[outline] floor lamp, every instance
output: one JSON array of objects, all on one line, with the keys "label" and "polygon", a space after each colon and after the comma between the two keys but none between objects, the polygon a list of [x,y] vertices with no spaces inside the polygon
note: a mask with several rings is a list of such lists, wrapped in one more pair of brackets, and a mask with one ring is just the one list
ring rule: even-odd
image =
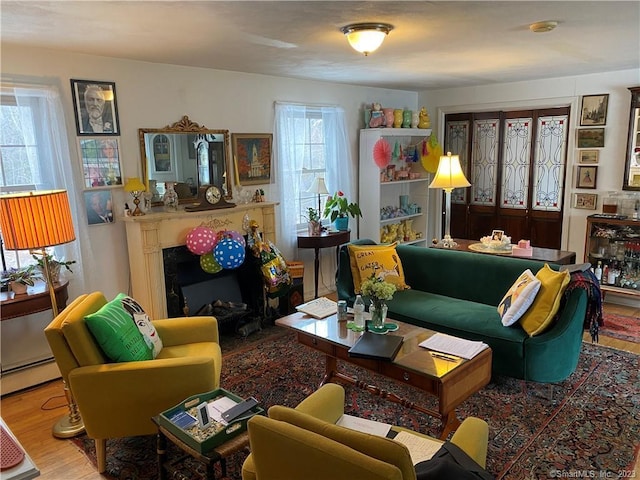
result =
[{"label": "floor lamp", "polygon": [[466,178],[463,172],[460,164],[458,155],[453,155],[448,151],[446,156],[441,156],[436,174],[429,188],[440,188],[444,190],[446,206],[445,209],[445,234],[442,240],[440,240],[435,246],[446,248],[454,248],[458,244],[451,238],[450,231],[451,203],[451,193],[454,188],[459,188],[468,187],[471,185]]},{"label": "floor lamp", "polygon": [[[53,316],[57,317],[59,313],[46,248],[67,243],[76,239],[66,190],[54,190],[4,195],[0,196],[0,226],[5,244],[5,248],[9,250],[29,250],[41,255],[43,260],[45,280],[48,286]],[[53,435],[59,438],[69,438],[84,432],[84,426],[71,392],[65,383],[65,395],[68,401],[69,411],[68,415],[60,419],[53,429]]]}]

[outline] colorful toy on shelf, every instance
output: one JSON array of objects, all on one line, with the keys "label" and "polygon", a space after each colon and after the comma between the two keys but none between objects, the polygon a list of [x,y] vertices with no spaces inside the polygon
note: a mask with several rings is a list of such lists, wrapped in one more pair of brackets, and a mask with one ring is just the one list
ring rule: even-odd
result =
[{"label": "colorful toy on shelf", "polygon": [[418,128],[423,129],[427,129],[431,127],[431,123],[429,115],[425,107],[422,107],[420,111],[419,116]]},{"label": "colorful toy on shelf", "polygon": [[384,115],[382,111],[380,103],[373,103],[372,105],[371,118],[368,125],[372,128],[378,128],[384,126]]}]

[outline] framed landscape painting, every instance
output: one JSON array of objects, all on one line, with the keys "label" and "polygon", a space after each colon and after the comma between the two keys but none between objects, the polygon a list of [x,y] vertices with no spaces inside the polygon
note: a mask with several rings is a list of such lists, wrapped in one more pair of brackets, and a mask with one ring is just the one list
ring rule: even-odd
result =
[{"label": "framed landscape painting", "polygon": [[234,166],[236,174],[236,184],[245,185],[270,183],[271,179],[272,134],[232,134],[231,136],[234,161]]},{"label": "framed landscape painting", "polygon": [[579,153],[579,164],[597,164],[599,160],[599,150],[581,150]]},{"label": "framed landscape painting", "polygon": [[600,148],[604,147],[604,128],[587,128],[583,129],[577,129],[577,148]]},{"label": "framed landscape painting", "polygon": [[580,125],[583,126],[591,126],[606,125],[606,121],[608,106],[608,102],[609,94],[601,94],[599,95],[588,95],[582,97],[582,103]]}]

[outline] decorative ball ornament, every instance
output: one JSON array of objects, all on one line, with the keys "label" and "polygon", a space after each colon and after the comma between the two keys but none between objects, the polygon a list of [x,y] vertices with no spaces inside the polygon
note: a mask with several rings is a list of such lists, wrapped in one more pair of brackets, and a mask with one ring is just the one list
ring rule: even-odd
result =
[{"label": "decorative ball ornament", "polygon": [[223,230],[217,233],[218,238],[216,244],[221,240],[225,238],[229,238],[235,240],[240,243],[243,247],[247,245],[243,235],[237,231],[227,230]]},{"label": "decorative ball ornament", "polygon": [[193,253],[197,255],[203,255],[212,251],[215,241],[216,236],[214,231],[207,227],[199,226],[191,230],[187,235],[185,243],[188,249]]},{"label": "decorative ball ornament", "polygon": [[213,252],[215,260],[225,269],[234,269],[239,267],[244,262],[245,256],[245,247],[239,242],[230,238],[226,238],[218,242]]},{"label": "decorative ball ornament", "polygon": [[374,144],[373,153],[374,161],[379,168],[382,169],[386,167],[390,163],[392,151],[389,142],[383,138],[381,138]]},{"label": "decorative ball ornament", "polygon": [[200,256],[200,265],[203,271],[207,273],[214,274],[220,272],[222,269],[222,267],[215,259],[212,252]]}]

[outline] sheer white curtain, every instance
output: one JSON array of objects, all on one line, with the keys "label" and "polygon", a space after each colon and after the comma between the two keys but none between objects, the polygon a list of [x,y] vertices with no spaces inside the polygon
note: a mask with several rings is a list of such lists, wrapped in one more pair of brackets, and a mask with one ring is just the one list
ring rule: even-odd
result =
[{"label": "sheer white curtain", "polygon": [[[69,142],[60,94],[56,85],[27,85],[23,83],[18,85],[3,85],[3,92],[11,89],[22,114],[23,134],[35,136],[35,142],[25,139],[25,144],[32,143],[37,145],[36,150],[26,149],[33,165],[39,166],[33,178],[37,190],[62,189],[67,190],[75,228],[76,241],[55,247],[55,256],[69,261],[74,259],[77,263],[70,266],[74,273],[63,271],[74,279],[69,286],[72,296],[75,291],[78,295],[84,291],[85,280],[81,250],[81,243],[89,244],[87,238],[85,242],[81,237],[87,233],[78,226],[86,224],[86,220],[80,219],[77,205],[84,205],[80,190],[74,181],[75,176],[74,167],[77,162],[72,159],[69,148]],[[32,122],[33,128],[28,127],[26,122]]]},{"label": "sheer white curtain", "polygon": [[295,252],[297,241],[297,227],[300,209],[300,193],[304,191],[300,181],[305,156],[304,147],[309,143],[307,123],[308,116],[314,116],[322,119],[323,136],[324,140],[325,180],[328,189],[331,193],[341,189],[350,201],[355,201],[355,181],[351,153],[344,112],[342,108],[334,106],[319,106],[282,103],[276,103],[275,108],[274,141],[274,163],[280,206],[278,237],[278,246],[285,257],[291,259],[296,257]]}]

